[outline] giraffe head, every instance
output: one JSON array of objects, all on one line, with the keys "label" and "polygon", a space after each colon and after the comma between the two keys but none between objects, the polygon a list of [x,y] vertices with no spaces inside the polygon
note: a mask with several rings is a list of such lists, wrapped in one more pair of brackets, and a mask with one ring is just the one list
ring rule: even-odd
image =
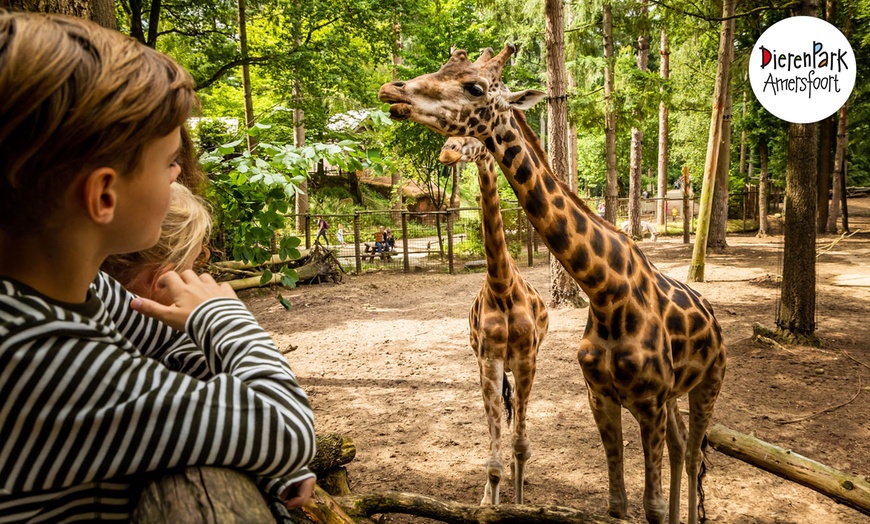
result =
[{"label": "giraffe head", "polygon": [[460,137],[449,137],[442,147],[439,157],[439,161],[448,166],[452,166],[461,162],[470,163],[474,163],[488,159],[489,153],[485,146],[478,139],[471,137]]},{"label": "giraffe head", "polygon": [[437,72],[423,75],[407,81],[400,81],[384,84],[379,90],[379,99],[390,104],[390,116],[397,120],[410,120],[424,125],[444,136],[461,136],[486,137],[499,122],[499,118],[513,109],[526,110],[545,97],[545,93],[535,90],[526,90],[514,93],[505,86],[501,79],[503,69],[508,59],[515,51],[515,47],[509,44],[496,56],[491,48],[483,50],[477,60],[472,62],[464,49],[455,51],[450,58]]}]

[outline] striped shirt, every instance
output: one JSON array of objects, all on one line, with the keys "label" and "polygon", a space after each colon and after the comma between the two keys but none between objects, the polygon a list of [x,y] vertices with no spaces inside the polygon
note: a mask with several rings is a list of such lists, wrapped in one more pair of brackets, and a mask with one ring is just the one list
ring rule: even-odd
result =
[{"label": "striped shirt", "polygon": [[307,397],[273,342],[239,300],[222,298],[206,301],[192,313],[182,334],[129,308],[132,295],[102,272],[96,279],[84,304],[65,304],[50,299],[20,283],[0,276],[0,522],[61,522],[129,519],[137,494],[136,485],[145,473],[192,465],[230,466],[256,475],[262,490],[275,496],[292,484],[312,475],[305,467],[315,452],[313,416]]}]

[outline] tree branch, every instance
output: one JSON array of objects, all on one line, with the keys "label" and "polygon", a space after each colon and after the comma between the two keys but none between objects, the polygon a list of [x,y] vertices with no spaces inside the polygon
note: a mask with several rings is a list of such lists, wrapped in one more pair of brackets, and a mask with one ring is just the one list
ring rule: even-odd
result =
[{"label": "tree branch", "polygon": [[649,0],[650,2],[665,8],[684,15],[700,19],[709,22],[720,22],[728,20],[752,16],[757,13],[769,10],[777,10],[790,8],[799,4],[801,2],[793,1],[777,6],[771,5],[758,7],[742,13],[737,13],[727,17],[714,17],[706,15],[700,12],[690,12],[667,5],[663,0]]},{"label": "tree branch", "polygon": [[274,58],[267,55],[268,56],[256,57],[249,57],[245,59],[238,59],[227,63],[220,67],[210,78],[203,82],[198,84],[195,88],[197,91],[208,87],[220,79],[228,71],[236,67],[246,64],[254,64],[266,62]]},{"label": "tree branch", "polygon": [[229,33],[217,30],[188,31],[185,31],[175,28],[158,32],[158,36],[169,34],[178,34],[184,36],[192,37],[196,37],[207,34],[218,34],[224,36],[228,38],[232,38],[235,36]]},{"label": "tree branch", "polygon": [[340,19],[340,17],[336,17],[334,18],[314,27],[309,30],[305,39],[302,45],[307,45],[310,41],[314,33],[327,26],[332,24]]}]

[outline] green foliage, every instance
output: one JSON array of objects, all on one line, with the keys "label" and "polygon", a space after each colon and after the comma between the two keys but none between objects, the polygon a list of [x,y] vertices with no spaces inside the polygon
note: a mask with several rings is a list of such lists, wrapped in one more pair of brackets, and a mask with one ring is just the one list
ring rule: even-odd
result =
[{"label": "green foliage", "polygon": [[[255,151],[251,152],[244,148],[244,138],[220,146],[202,155],[201,162],[212,182],[209,187],[209,196],[216,216],[218,244],[217,249],[233,259],[262,263],[271,256],[269,248],[273,234],[284,229],[287,224],[286,214],[290,211],[292,200],[298,190],[299,183],[306,177],[311,166],[322,160],[346,170],[362,170],[369,164],[369,159],[358,143],[347,141],[332,144],[314,143],[301,148],[285,144],[259,143]],[[292,236],[280,238],[279,255],[298,258],[299,239]],[[270,128],[270,124],[258,123],[247,132],[258,136]],[[288,273],[281,278],[288,282],[292,275]]]}]

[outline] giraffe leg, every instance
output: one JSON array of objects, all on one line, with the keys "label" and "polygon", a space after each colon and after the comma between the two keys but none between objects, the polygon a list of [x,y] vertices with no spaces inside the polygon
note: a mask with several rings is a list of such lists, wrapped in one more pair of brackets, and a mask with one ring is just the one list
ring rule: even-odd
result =
[{"label": "giraffe leg", "polygon": [[711,419],[715,401],[718,396],[724,374],[724,354],[708,372],[707,377],[695,389],[689,392],[690,412],[689,432],[686,447],[686,471],[688,479],[689,504],[689,524],[697,524],[699,520],[699,503],[703,503],[700,493],[700,483],[699,474],[703,457],[702,446],[707,428]]},{"label": "giraffe leg", "polygon": [[595,395],[587,381],[587,387],[589,394],[589,404],[603,443],[607,459],[609,483],[609,499],[608,512],[610,516],[623,519],[626,515],[627,500],[624,482],[623,463],[623,444],[621,414],[621,406],[615,402],[602,395]]},{"label": "giraffe leg", "polygon": [[513,467],[516,504],[523,504],[524,500],[523,484],[524,480],[524,466],[531,454],[529,440],[526,435],[526,423],[527,409],[535,372],[534,361],[530,363],[526,362],[518,365],[519,370],[513,370],[516,384],[516,395],[513,446]]},{"label": "giraffe leg", "polygon": [[631,411],[640,424],[645,463],[645,481],[643,502],[646,518],[649,523],[662,524],[665,519],[666,507],[661,488],[661,466],[665,442],[667,422],[667,411],[664,406],[656,405],[635,405]]},{"label": "giraffe leg", "polygon": [[666,441],[669,453],[670,469],[669,514],[669,524],[680,524],[680,488],[685,456],[687,431],[677,407],[676,399],[672,399],[667,402],[667,428]]},{"label": "giraffe leg", "polygon": [[490,504],[495,505],[499,503],[499,485],[503,470],[500,447],[501,437],[501,431],[502,391],[504,375],[504,364],[501,360],[479,359],[481,388],[490,437],[490,455],[486,464],[487,481],[484,490],[484,495],[480,505]]}]

